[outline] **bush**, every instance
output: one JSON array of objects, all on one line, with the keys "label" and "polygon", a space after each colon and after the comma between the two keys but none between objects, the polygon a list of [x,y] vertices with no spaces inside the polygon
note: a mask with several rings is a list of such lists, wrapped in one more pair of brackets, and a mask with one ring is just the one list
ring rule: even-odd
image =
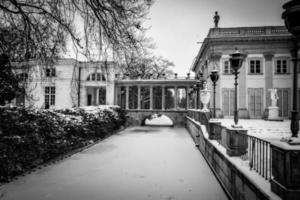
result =
[{"label": "bush", "polygon": [[64,154],[74,149],[87,145],[91,140],[95,141],[110,135],[124,124],[127,116],[123,110],[116,106],[100,106],[98,107],[85,107],[77,109],[53,110],[55,111],[13,107],[0,107],[0,182],[4,182],[15,176],[23,173],[27,170],[52,159],[62,154]]}]

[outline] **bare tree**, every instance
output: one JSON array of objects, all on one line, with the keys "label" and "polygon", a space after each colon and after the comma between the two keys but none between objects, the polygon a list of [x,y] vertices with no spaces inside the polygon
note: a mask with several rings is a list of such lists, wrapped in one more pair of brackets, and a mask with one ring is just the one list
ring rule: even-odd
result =
[{"label": "bare tree", "polygon": [[[144,29],[141,24],[147,13],[149,8],[154,0],[0,0],[0,53],[4,53],[9,54],[11,61],[24,61],[32,58],[47,62],[49,58],[54,58],[62,51],[66,51],[67,38],[71,38],[75,46],[86,52],[87,57],[90,53],[89,48],[96,44],[100,53],[104,45],[110,46],[116,52],[137,50],[143,39],[143,34]],[[78,27],[82,24],[84,25],[84,35],[81,34]]]},{"label": "bare tree", "polygon": [[125,58],[125,62],[126,64],[122,67],[123,71],[124,74],[128,74],[129,78],[135,79],[139,77],[142,79],[147,79],[151,78],[155,79],[162,78],[163,76],[167,77],[171,76],[174,72],[173,72],[172,68],[174,65],[172,62],[160,56],[160,57],[150,55],[146,55],[143,57],[138,56],[133,54],[130,56],[126,56]]}]

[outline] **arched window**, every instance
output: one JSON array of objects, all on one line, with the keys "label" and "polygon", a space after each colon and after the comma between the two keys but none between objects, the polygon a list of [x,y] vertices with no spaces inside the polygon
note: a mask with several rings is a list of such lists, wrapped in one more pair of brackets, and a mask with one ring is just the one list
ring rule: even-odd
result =
[{"label": "arched window", "polygon": [[93,73],[89,75],[87,79],[87,81],[106,81],[106,80],[105,76],[101,73]]}]

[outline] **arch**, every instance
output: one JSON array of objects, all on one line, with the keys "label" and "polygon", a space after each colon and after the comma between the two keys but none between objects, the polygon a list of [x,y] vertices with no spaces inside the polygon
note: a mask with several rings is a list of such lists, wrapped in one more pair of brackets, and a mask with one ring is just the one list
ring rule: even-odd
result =
[{"label": "arch", "polygon": [[172,125],[174,126],[178,126],[180,127],[185,126],[185,117],[187,113],[187,111],[186,110],[170,111],[164,110],[166,111],[162,111],[156,112],[158,111],[145,110],[141,111],[135,110],[127,110],[128,120],[129,121],[127,121],[129,125],[143,126],[146,125],[146,120],[151,118],[151,116],[156,115],[163,115],[170,119],[173,123]]},{"label": "arch", "polygon": [[106,78],[104,74],[100,73],[93,73],[89,75],[88,76],[86,80],[89,81],[106,81]]},{"label": "arch", "polygon": [[146,116],[142,119],[141,124],[143,126],[174,126],[174,121],[168,116],[164,114],[156,113],[154,114],[150,114]]}]

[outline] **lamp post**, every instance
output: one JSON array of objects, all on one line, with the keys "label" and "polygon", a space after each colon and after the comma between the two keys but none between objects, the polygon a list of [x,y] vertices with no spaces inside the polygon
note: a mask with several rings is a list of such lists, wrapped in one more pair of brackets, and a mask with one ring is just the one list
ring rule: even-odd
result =
[{"label": "lamp post", "polygon": [[283,5],[283,9],[285,9],[285,10],[282,15],[283,20],[284,19],[286,27],[291,34],[296,37],[295,47],[292,51],[293,61],[294,65],[293,76],[293,108],[291,112],[291,127],[292,137],[297,137],[299,129],[299,117],[297,105],[298,100],[297,102],[298,96],[297,98],[298,78],[298,63],[299,61],[298,54],[300,38],[300,2],[299,0],[293,0],[289,2],[288,2]]},{"label": "lamp post", "polygon": [[232,125],[232,126],[237,128],[242,126],[238,126],[238,116],[237,99],[237,91],[238,81],[237,83],[238,78],[239,70],[241,67],[244,60],[246,56],[246,55],[241,53],[236,49],[235,53],[231,54],[230,57],[229,62],[230,60],[230,66],[232,70],[234,75],[235,75],[235,84],[234,82],[235,88],[235,97],[234,114],[234,123],[236,124]]},{"label": "lamp post", "polygon": [[201,83],[200,76],[199,76],[196,83],[196,90],[197,94],[196,92],[197,96],[196,99],[197,97],[196,103],[197,101],[196,105],[197,103],[197,109],[200,109],[200,93]]},{"label": "lamp post", "polygon": [[198,106],[197,103],[197,85],[195,85],[197,84],[193,85],[193,95],[194,103],[194,107],[196,110]]},{"label": "lamp post", "polygon": [[213,114],[213,118],[216,118],[216,82],[218,81],[219,77],[218,71],[215,68],[212,72],[211,70],[210,78],[213,83],[213,101],[214,99],[213,103],[214,101],[213,106],[214,107]]}]

